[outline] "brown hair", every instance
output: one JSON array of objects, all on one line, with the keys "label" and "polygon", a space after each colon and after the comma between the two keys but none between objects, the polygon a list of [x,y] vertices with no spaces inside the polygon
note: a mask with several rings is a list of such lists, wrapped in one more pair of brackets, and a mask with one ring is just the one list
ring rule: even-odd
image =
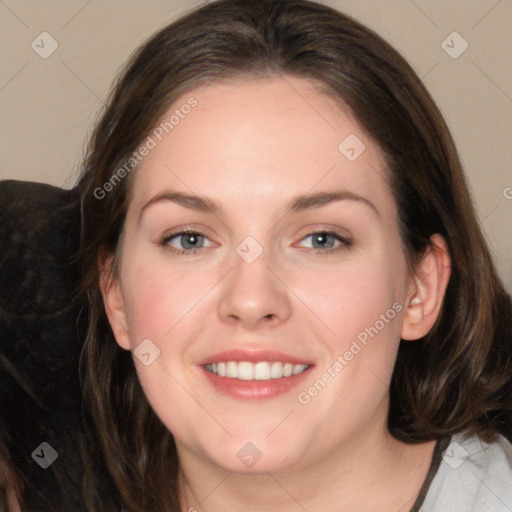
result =
[{"label": "brown hair", "polygon": [[[99,436],[101,453],[128,511],[179,510],[178,463],[173,437],[149,405],[137,377],[131,353],[118,347],[105,313],[99,286],[98,257],[116,253],[130,197],[131,178],[121,180],[100,200],[96,193],[126,162],[178,96],[215,79],[293,74],[321,84],[321,90],[347,107],[381,149],[390,170],[390,182],[399,213],[399,224],[405,253],[412,268],[429,245],[431,235],[438,232],[446,239],[452,260],[452,272],[440,316],[432,330],[420,341],[401,343],[390,390],[389,429],[393,436],[406,442],[426,441],[467,430],[491,442],[510,416],[511,396],[510,300],[498,278],[475,213],[457,152],[447,127],[435,103],[409,64],[379,36],[349,17],[323,5],[304,0],[218,0],[186,14],[154,35],[131,57],[117,81],[92,137],[79,186],[82,210],[82,235],[80,253],[83,263],[83,287],[89,303],[89,321],[81,362],[81,375],[88,420]],[[89,476],[88,510],[107,510],[115,504],[100,503],[93,474]]]}]

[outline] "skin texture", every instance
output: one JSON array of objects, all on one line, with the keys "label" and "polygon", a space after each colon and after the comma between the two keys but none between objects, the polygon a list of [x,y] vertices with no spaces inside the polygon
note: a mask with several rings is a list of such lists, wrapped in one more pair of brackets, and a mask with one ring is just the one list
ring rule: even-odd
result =
[{"label": "skin texture", "polygon": [[[107,277],[111,258],[103,262],[102,287],[108,315],[119,346],[131,351],[148,338],[162,351],[149,367],[134,358],[141,383],[152,408],[175,436],[189,499],[184,510],[269,510],[279,506],[281,510],[409,510],[428,471],[435,442],[409,446],[392,438],[387,431],[388,389],[400,339],[414,340],[426,334],[437,319],[450,273],[450,261],[444,240],[437,234],[416,272],[421,286],[409,275],[398,231],[396,206],[387,182],[381,151],[348,113],[316,89],[312,81],[284,75],[263,80],[218,81],[181,96],[170,109],[169,114],[193,96],[199,104],[145,156],[137,173],[123,234],[119,270],[113,279]],[[301,386],[275,398],[249,401],[226,397],[209,384],[199,363],[218,352],[235,348],[276,350],[315,363]],[[401,308],[307,405],[298,402],[297,394],[313,385],[368,327],[372,326],[395,304]],[[371,201],[378,213],[364,201],[347,199],[302,212],[286,213],[286,205],[294,195],[344,189]],[[169,201],[160,201],[140,211],[154,196],[170,189],[214,199],[222,208],[222,212],[197,212]],[[176,237],[165,246],[158,245],[163,236],[191,227],[205,236],[195,244],[202,249],[194,255],[176,255],[170,248],[183,249],[188,238]],[[337,147],[351,133],[365,143],[364,153],[351,162]],[[327,252],[343,244],[331,238],[314,247],[312,231],[331,230],[353,242],[338,252]],[[235,250],[250,235],[264,251],[249,264]],[[261,452],[261,459],[250,469],[239,460],[237,452],[249,441]]]}]

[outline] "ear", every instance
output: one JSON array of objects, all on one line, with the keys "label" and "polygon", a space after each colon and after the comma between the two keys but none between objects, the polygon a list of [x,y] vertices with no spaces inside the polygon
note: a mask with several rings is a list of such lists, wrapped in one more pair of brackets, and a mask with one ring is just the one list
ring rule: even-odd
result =
[{"label": "ear", "polygon": [[130,339],[126,320],[126,316],[120,279],[112,271],[112,267],[114,259],[114,255],[110,255],[105,258],[99,257],[98,264],[100,271],[100,287],[104,303],[107,316],[116,340],[119,345],[126,350],[130,350]]},{"label": "ear", "polygon": [[434,325],[439,315],[451,273],[451,261],[447,244],[444,238],[438,234],[433,234],[430,240],[431,244],[417,266],[414,277],[410,279],[409,290],[405,303],[401,337],[405,340],[413,340],[418,339],[426,335]]}]

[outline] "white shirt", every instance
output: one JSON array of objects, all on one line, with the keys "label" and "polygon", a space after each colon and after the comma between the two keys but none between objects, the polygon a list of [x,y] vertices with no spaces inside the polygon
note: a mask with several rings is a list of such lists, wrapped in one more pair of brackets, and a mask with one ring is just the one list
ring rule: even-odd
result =
[{"label": "white shirt", "polygon": [[431,482],[419,512],[512,512],[512,444],[504,437],[500,435],[498,441],[491,443],[482,442],[476,435],[464,439],[464,433],[460,433],[451,437],[451,442],[444,451],[437,471]]}]

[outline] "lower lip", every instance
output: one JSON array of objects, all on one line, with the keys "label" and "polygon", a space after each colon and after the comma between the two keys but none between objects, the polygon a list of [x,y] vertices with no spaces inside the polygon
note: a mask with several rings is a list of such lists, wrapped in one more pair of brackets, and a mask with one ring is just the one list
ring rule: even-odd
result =
[{"label": "lower lip", "polygon": [[203,368],[202,369],[210,383],[219,391],[224,394],[233,398],[240,399],[259,399],[272,398],[288,392],[303,381],[308,375],[313,366],[311,366],[299,374],[281,378],[261,381],[262,380],[253,380],[249,381],[232,378],[221,377]]}]

